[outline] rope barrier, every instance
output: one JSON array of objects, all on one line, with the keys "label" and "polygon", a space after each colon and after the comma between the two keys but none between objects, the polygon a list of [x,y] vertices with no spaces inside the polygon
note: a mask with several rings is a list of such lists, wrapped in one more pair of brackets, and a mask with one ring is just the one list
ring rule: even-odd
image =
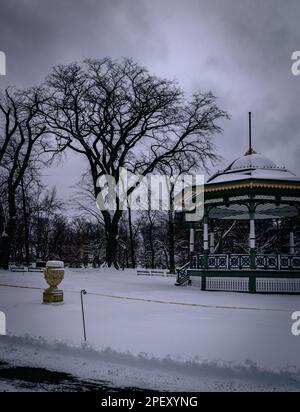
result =
[{"label": "rope barrier", "polygon": [[[88,292],[89,295],[91,295],[109,298],[115,299],[126,300],[138,301],[142,302],[151,303],[163,304],[174,305],[190,307],[211,308],[215,309],[244,310],[260,311],[281,312],[286,312],[290,313],[294,310],[290,309],[284,309],[264,308],[252,307],[234,306],[218,305],[214,305],[191,303],[179,302],[173,301],[169,301],[150,299],[124,296],[105,294],[93,292]],[[31,286],[15,285],[5,284],[0,284],[0,287],[6,287],[27,289],[38,290],[44,290],[44,288],[35,287]],[[65,292],[72,293],[78,293],[81,291],[72,291],[63,289]]]}]

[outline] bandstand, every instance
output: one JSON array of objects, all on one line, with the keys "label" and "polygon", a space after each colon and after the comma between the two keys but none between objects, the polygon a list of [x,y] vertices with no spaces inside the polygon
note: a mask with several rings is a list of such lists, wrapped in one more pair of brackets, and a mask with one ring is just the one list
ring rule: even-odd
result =
[{"label": "bandstand", "polygon": [[[300,201],[300,179],[284,167],[280,167],[263,155],[255,152],[251,146],[251,138],[249,148],[245,155],[233,161],[227,168],[214,174],[202,188],[193,188],[194,192],[198,190],[204,190],[204,216],[201,223],[202,227],[202,253],[194,253],[194,243],[196,226],[190,228],[190,259],[185,265],[177,270],[177,285],[185,285],[189,284],[197,286],[203,290],[214,290],[237,291],[256,293],[300,293],[300,256],[295,253],[295,243],[293,223],[299,215]],[[210,220],[220,219],[244,221],[249,221],[249,244],[248,253],[212,253],[214,244],[214,235],[210,228]],[[266,218],[270,223],[288,218],[291,223],[289,237],[289,253],[282,253],[278,251],[267,254],[258,253],[256,242],[256,221]]]}]

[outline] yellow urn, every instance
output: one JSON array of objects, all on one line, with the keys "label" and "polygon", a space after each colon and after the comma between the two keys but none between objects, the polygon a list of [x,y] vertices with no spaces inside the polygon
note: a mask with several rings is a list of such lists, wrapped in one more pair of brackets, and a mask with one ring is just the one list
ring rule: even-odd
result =
[{"label": "yellow urn", "polygon": [[43,303],[48,304],[63,303],[63,291],[57,288],[64,278],[64,263],[61,261],[49,261],[46,263],[46,267],[44,271],[44,276],[46,281],[50,288],[45,289],[43,296]]}]

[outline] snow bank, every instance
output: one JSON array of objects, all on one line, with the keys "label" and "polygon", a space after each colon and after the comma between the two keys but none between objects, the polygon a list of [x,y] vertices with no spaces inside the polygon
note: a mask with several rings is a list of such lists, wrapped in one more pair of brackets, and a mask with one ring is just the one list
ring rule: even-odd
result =
[{"label": "snow bank", "polygon": [[300,390],[300,370],[294,367],[288,367],[284,369],[270,370],[264,369],[249,360],[242,363],[217,361],[200,361],[196,359],[189,361],[180,361],[169,357],[158,359],[143,353],[136,355],[127,352],[121,353],[111,349],[97,350],[91,345],[71,346],[61,341],[48,342],[41,338],[7,336],[0,338],[1,358],[6,361],[15,364],[44,367],[54,370],[67,372],[82,378],[111,381],[115,386],[135,386],[143,388],[178,391],[183,390],[195,391],[206,390],[220,390],[224,391],[231,390],[275,390],[296,391]]},{"label": "snow bank", "polygon": [[[182,288],[174,287],[174,278],[138,276],[134,270],[116,271],[109,269],[96,270],[88,269],[71,270],[66,268],[63,288],[65,296],[64,305],[56,306],[42,305],[42,291],[47,286],[42,273],[16,273],[0,271],[0,310],[6,313],[8,337],[0,343],[0,358],[5,357],[13,363],[15,355],[18,362],[35,362],[37,366],[61,370],[91,379],[107,379],[116,385],[127,385],[151,388],[177,390],[246,390],[268,388],[299,390],[299,372],[300,368],[299,339],[291,333],[292,321],[291,314],[300,308],[300,296],[271,295],[257,295],[222,292],[202,292],[196,287]],[[81,346],[83,337],[80,289],[86,289],[88,293],[84,298],[87,338],[91,345]]]}]

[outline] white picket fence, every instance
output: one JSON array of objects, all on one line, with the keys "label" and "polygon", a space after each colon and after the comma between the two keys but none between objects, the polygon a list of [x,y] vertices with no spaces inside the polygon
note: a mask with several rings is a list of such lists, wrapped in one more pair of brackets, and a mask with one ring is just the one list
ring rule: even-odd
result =
[{"label": "white picket fence", "polygon": [[142,269],[137,269],[137,275],[154,276],[171,276],[175,277],[176,275],[177,274],[170,273],[169,270],[165,269],[146,269],[140,268]]},{"label": "white picket fence", "polygon": [[13,265],[11,266],[10,267],[10,271],[15,272],[27,272],[28,270],[29,269],[25,266],[17,266]]},{"label": "white picket fence", "polygon": [[235,291],[248,292],[249,288],[249,279],[247,278],[234,278],[212,277],[207,277],[206,282],[206,290],[216,290],[231,291]]},{"label": "white picket fence", "polygon": [[29,266],[30,267],[19,265],[11,265],[10,267],[10,271],[15,272],[43,272],[44,270],[45,269],[41,267]]},{"label": "white picket fence", "polygon": [[256,283],[256,288],[257,292],[290,293],[300,293],[300,279],[295,279],[289,278],[285,279],[275,278],[257,278]]}]

